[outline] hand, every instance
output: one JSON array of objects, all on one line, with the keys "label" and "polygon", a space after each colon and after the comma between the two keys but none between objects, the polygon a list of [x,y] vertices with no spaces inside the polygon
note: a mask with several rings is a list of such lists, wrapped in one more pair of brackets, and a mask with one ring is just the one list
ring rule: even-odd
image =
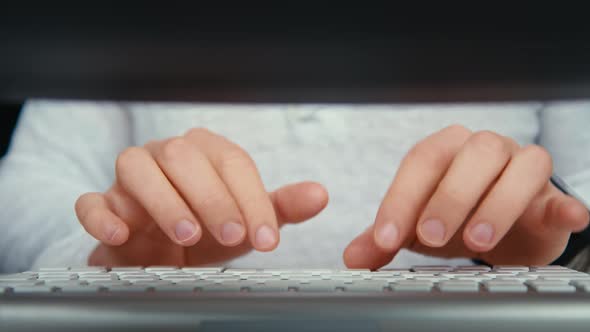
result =
[{"label": "hand", "polygon": [[321,185],[309,182],[286,186],[271,193],[266,191],[253,161],[245,151],[223,137],[202,129],[192,129],[185,136],[147,143],[144,147],[131,147],[121,153],[116,162],[116,181],[106,193],[86,193],[76,201],[76,214],[83,227],[93,236],[102,242],[89,258],[89,264],[110,266],[127,265],[202,265],[219,263],[244,254],[253,248],[260,251],[271,251],[279,244],[279,227],[285,224],[307,220],[318,213],[326,206],[328,198],[325,190]]},{"label": "hand", "polygon": [[549,182],[552,171],[552,161],[550,155],[541,147],[534,145],[521,147],[512,139],[487,131],[473,133],[462,126],[450,126],[428,137],[414,146],[404,159],[378,211],[374,225],[351,242],[344,253],[345,264],[350,267],[378,268],[390,262],[401,247],[431,256],[477,258],[491,264],[510,264],[539,265],[548,264],[560,256],[567,244],[571,232],[581,231],[587,226],[589,216],[583,204],[561,192]]}]

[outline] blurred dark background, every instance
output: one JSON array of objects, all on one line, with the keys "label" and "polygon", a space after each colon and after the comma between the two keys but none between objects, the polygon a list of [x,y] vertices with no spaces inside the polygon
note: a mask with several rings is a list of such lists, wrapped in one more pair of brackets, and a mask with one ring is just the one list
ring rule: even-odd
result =
[{"label": "blurred dark background", "polygon": [[0,156],[4,156],[9,145],[12,133],[16,124],[22,105],[21,103],[0,103]]}]

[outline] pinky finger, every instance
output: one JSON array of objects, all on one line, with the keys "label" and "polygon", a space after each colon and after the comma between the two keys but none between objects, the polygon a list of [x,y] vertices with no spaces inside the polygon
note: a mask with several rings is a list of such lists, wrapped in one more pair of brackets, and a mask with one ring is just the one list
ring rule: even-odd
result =
[{"label": "pinky finger", "polygon": [[584,205],[572,197],[562,195],[551,197],[546,204],[546,218],[544,218],[545,222],[549,222],[552,226],[572,232],[578,232],[583,230],[588,226],[589,220],[589,215],[588,211]]},{"label": "pinky finger", "polygon": [[121,245],[126,242],[129,236],[129,228],[119,217],[112,212],[107,203],[103,194],[99,193],[86,193],[79,197],[75,205],[76,214],[81,224],[88,233],[98,240],[108,245],[112,245],[116,246]]}]

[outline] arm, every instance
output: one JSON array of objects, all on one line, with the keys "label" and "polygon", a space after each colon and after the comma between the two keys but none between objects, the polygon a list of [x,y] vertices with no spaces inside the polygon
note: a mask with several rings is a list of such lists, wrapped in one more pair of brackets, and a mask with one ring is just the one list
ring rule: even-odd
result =
[{"label": "arm", "polygon": [[[583,199],[587,202],[590,200],[590,133],[588,129],[590,122],[590,103],[586,102],[550,103],[540,112],[541,128],[541,134],[539,138],[539,143],[547,148],[553,156],[555,173],[560,175],[575,191]],[[579,233],[573,233],[568,243],[566,251],[553,263],[563,265],[568,265],[573,268],[586,271],[590,270],[590,245],[587,240],[588,236],[583,236]],[[590,229],[586,228],[583,233],[589,233]]]},{"label": "arm", "polygon": [[112,162],[120,151],[131,144],[129,119],[127,113],[115,104],[109,103],[30,101],[26,103],[13,138],[9,152],[3,160],[0,169],[0,224],[3,230],[0,234],[0,270],[15,271],[43,266],[74,265],[86,265],[89,252],[97,246],[97,241],[87,234],[77,221],[74,209],[75,200],[84,192],[105,190],[112,183],[114,171]]}]

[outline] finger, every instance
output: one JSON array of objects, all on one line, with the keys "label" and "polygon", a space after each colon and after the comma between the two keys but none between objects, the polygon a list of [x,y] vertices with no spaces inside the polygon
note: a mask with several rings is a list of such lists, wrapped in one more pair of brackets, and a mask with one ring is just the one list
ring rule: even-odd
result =
[{"label": "finger", "polygon": [[174,242],[180,245],[187,246],[194,245],[200,238],[202,232],[196,217],[170,183],[148,151],[142,148],[132,147],[122,152],[116,162],[117,181],[126,192],[145,209],[166,235]]},{"label": "finger", "polygon": [[115,182],[113,186],[108,191],[104,193],[104,197],[112,212],[116,215],[126,224],[130,231],[132,233],[145,227],[147,221],[151,221],[152,219],[148,212],[134,199],[123,189],[119,183]]},{"label": "finger", "polygon": [[504,236],[516,221],[525,211],[532,201],[548,183],[552,170],[551,156],[541,147],[534,145],[530,145],[516,153],[494,186],[483,200],[466,225],[463,235],[463,239],[468,248],[476,252],[483,252],[491,250]]},{"label": "finger", "polygon": [[[325,190],[321,185],[310,182],[305,182],[285,186],[269,194],[273,201],[279,222],[281,225],[298,222],[308,219],[316,215],[326,205],[327,199],[327,194]],[[186,255],[187,262],[192,265],[201,265],[217,263],[238,257],[248,252],[252,248],[249,242],[245,242],[228,250],[222,250],[218,249],[218,244],[214,242],[206,232],[197,245],[190,250],[187,250]]]},{"label": "finger", "polygon": [[126,224],[116,215],[111,211],[104,197],[101,193],[86,193],[79,197],[75,204],[75,208],[76,214],[80,222],[86,231],[98,240],[106,244],[117,246],[126,242],[129,235],[129,230]]},{"label": "finger", "polygon": [[393,252],[403,246],[409,246],[415,238],[415,225],[421,211],[445,173],[456,154],[471,134],[469,130],[461,126],[450,126],[428,137],[413,148],[406,156],[402,162],[392,183],[382,202],[376,217],[374,238],[377,246],[386,251]]},{"label": "finger", "polygon": [[279,225],[281,226],[286,223],[296,223],[310,219],[316,215],[325,208],[329,200],[327,191],[322,185],[312,182],[303,182],[284,186],[270,194]]},{"label": "finger", "polygon": [[250,241],[255,249],[262,251],[269,251],[275,249],[279,241],[278,223],[270,197],[265,189],[255,164],[249,155],[243,150],[223,137],[212,133],[204,129],[193,129],[185,136],[195,143],[208,158],[234,198],[245,220]]},{"label": "finger", "polygon": [[566,195],[560,192],[556,192],[546,203],[546,210],[543,222],[546,226],[571,232],[579,232],[583,230],[588,226],[589,220],[589,212],[583,204],[574,198]]},{"label": "finger", "polygon": [[[245,237],[246,231],[240,211],[234,199],[206,156],[190,141],[182,137],[177,137],[163,142],[154,152],[155,159],[167,177],[172,183],[209,231],[216,239],[220,243],[227,246],[235,246],[241,243]],[[209,142],[205,144],[215,144]]]},{"label": "finger", "polygon": [[391,262],[395,254],[390,252],[385,252],[376,245],[373,237],[374,231],[374,226],[371,226],[351,242],[344,251],[343,257],[345,265],[349,268],[368,268],[374,270],[379,268]]},{"label": "finger", "polygon": [[432,247],[442,247],[451,239],[466,220],[471,211],[475,208],[478,202],[490,186],[499,176],[510,159],[512,152],[510,145],[503,137],[488,131],[484,131],[472,134],[453,160],[447,172],[439,184],[423,211],[416,228],[417,236],[422,244]]}]

